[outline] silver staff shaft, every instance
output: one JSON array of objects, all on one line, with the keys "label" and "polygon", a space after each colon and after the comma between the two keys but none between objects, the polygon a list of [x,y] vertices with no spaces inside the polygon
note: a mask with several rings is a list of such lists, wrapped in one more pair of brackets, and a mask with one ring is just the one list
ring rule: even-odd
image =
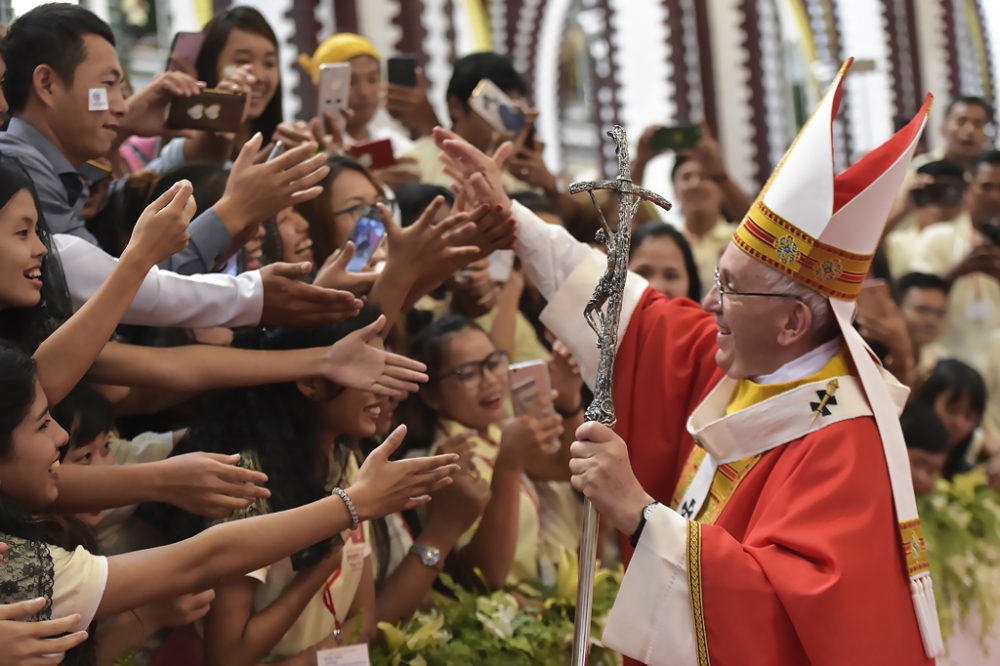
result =
[{"label": "silver staff shaft", "polygon": [[[641,199],[651,201],[665,210],[670,210],[670,203],[657,194],[634,185],[631,179],[627,137],[624,129],[616,125],[607,133],[615,145],[619,173],[616,179],[572,184],[569,189],[571,194],[588,192],[598,212],[601,225],[597,239],[607,246],[607,266],[584,310],[584,318],[597,335],[599,361],[594,386],[594,397],[585,414],[586,420],[599,422],[611,427],[616,421],[612,390],[612,379],[618,343],[618,329],[627,274],[627,267],[631,238],[631,224]],[[579,555],[579,574],[572,657],[572,666],[586,666],[589,656],[598,531],[598,515],[588,497],[584,499],[584,516]],[[610,190],[618,197],[618,220],[614,226],[609,225],[594,195],[596,190]]]},{"label": "silver staff shaft", "polygon": [[574,639],[571,665],[576,666],[586,666],[589,655],[596,559],[596,550],[599,518],[596,511],[589,499],[585,497],[582,535],[580,549],[579,581],[576,604]]}]

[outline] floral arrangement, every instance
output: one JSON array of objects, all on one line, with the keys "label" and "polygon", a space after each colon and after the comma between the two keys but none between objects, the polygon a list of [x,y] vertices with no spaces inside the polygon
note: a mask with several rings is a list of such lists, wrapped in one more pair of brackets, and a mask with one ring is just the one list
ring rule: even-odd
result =
[{"label": "floral arrangement", "polygon": [[1000,603],[1000,494],[989,487],[985,470],[980,467],[966,474],[956,475],[951,482],[939,478],[933,494],[918,499],[918,506],[925,537],[928,543],[931,568],[934,579],[938,611],[943,633],[946,637],[954,632],[956,624],[965,621],[971,609],[977,609],[982,619],[979,635],[985,646],[985,639],[995,624]]},{"label": "floral arrangement", "polygon": [[[441,666],[466,663],[482,666],[500,666],[564,664],[569,662],[572,643],[578,570],[576,558],[564,551],[561,557],[556,585],[552,587],[538,587],[525,584],[483,595],[465,590],[446,574],[441,574],[441,580],[452,596],[433,593],[433,607],[417,613],[408,621],[395,625],[383,622],[377,625],[386,639],[372,651],[372,664],[397,666]],[[621,582],[623,570],[599,569],[595,577],[592,636],[600,636]],[[618,666],[622,657],[594,640],[589,663],[598,666]]]}]

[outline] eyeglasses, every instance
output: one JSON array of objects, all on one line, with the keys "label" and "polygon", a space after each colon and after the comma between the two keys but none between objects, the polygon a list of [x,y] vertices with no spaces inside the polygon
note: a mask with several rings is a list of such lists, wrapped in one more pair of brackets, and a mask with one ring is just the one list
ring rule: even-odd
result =
[{"label": "eyeglasses", "polygon": [[509,362],[509,356],[507,352],[497,350],[481,360],[464,363],[446,372],[442,373],[437,377],[437,381],[441,381],[455,376],[463,385],[472,385],[482,380],[487,370],[496,375],[507,373]]},{"label": "eyeglasses", "polygon": [[721,282],[719,268],[715,269],[715,287],[717,291],[719,308],[723,309],[724,299],[725,296],[746,296],[767,297],[788,298],[804,302],[800,296],[793,294],[769,292],[745,292],[724,288]]},{"label": "eyeglasses", "polygon": [[[339,217],[343,215],[349,215],[355,222],[362,217],[373,217],[381,219],[381,213],[375,204],[360,203],[333,213],[333,217]],[[385,205],[394,216],[398,204],[396,200],[388,199],[375,202]]]}]

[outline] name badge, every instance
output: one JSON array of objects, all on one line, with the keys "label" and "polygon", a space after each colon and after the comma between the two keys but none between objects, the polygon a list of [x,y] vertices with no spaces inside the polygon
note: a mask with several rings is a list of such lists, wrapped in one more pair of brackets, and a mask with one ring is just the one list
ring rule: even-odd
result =
[{"label": "name badge", "polygon": [[317,666],[370,666],[370,660],[367,644],[354,645],[331,649],[317,651]]}]

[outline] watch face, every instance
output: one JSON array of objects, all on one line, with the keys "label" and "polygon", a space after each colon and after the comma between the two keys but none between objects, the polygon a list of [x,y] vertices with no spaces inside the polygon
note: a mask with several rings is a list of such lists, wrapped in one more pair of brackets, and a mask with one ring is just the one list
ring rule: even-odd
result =
[{"label": "watch face", "polygon": [[422,563],[426,566],[437,566],[440,561],[440,550],[435,547],[429,547],[414,546],[413,549],[418,555]]}]

